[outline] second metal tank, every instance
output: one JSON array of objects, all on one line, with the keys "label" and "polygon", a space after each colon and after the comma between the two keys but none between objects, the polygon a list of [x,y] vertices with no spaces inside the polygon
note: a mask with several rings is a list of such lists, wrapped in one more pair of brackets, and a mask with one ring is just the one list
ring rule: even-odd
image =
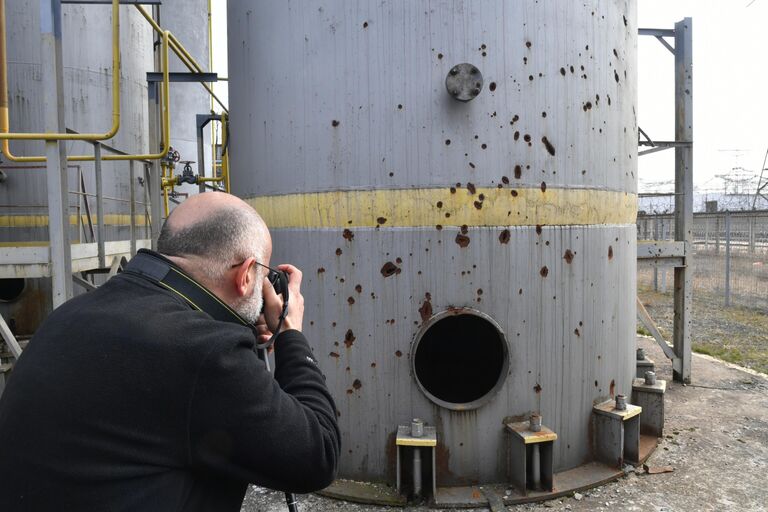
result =
[{"label": "second metal tank", "polygon": [[274,245],[272,263],[291,262],[304,269],[305,329],[337,402],[344,443],[340,477],[358,480],[394,482],[396,428],[418,416],[437,428],[437,486],[453,486],[505,480],[503,421],[538,413],[558,436],[554,456],[555,471],[573,468],[591,460],[589,425],[593,404],[621,393],[630,394],[634,371],[636,164],[636,2],[573,2],[501,1],[411,2],[347,1],[313,3],[228,1],[232,190],[248,199],[270,224]]}]

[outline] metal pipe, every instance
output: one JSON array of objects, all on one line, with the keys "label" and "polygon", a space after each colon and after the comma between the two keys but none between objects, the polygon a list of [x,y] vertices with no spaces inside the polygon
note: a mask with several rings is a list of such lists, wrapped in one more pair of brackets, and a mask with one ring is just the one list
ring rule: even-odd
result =
[{"label": "metal pipe", "polygon": [[[197,73],[203,73],[204,71],[200,65],[196,61],[188,52],[177,38],[171,34],[170,38],[171,44],[171,48],[176,54],[185,66],[191,71]],[[136,4],[135,6],[148,22],[152,25],[153,29],[159,33],[164,33],[163,29],[141,5]],[[225,112],[229,112],[227,108],[208,85],[204,82],[200,82],[203,86],[222,108]]]},{"label": "metal pipe", "polygon": [[7,78],[5,0],[0,0],[0,138],[3,142],[2,147],[3,153],[11,160],[8,140],[83,140],[96,141],[110,139],[118,132],[120,125],[120,62],[119,39],[119,0],[112,0],[112,123],[112,127],[105,133],[95,133],[79,134],[50,132],[38,133],[9,133],[9,120]]},{"label": "metal pipe", "polygon": [[105,226],[104,217],[103,192],[103,184],[101,151],[101,147],[99,143],[94,143],[95,170],[96,201],[97,217],[97,237],[98,259],[99,267],[103,269],[106,265],[105,244]]},{"label": "metal pipe", "polygon": [[[159,153],[140,154],[136,155],[127,154],[105,155],[101,160],[110,161],[155,160],[164,158],[168,153],[170,146],[170,100],[169,89],[170,85],[169,62],[170,32],[164,30],[162,40],[162,63],[163,71],[162,94],[162,129],[163,145]],[[22,157],[16,156],[11,153],[6,140],[3,140],[2,153],[10,160],[17,162],[46,162],[46,156],[26,156]],[[94,161],[95,157],[91,155],[75,155],[68,157],[68,161]],[[2,131],[2,119],[0,119],[0,131]]]},{"label": "metal pipe", "polygon": [[130,250],[131,256],[135,256],[136,252],[136,213],[135,190],[135,174],[134,161],[129,161],[129,189],[130,211],[129,209],[130,217]]},{"label": "metal pipe", "polygon": [[538,443],[533,443],[532,446],[531,467],[532,477],[532,485],[534,490],[541,490],[541,480],[540,457],[540,451]]},{"label": "metal pipe", "polygon": [[413,478],[414,496],[418,497],[421,496],[422,490],[422,466],[421,451],[419,447],[414,447],[413,452]]}]

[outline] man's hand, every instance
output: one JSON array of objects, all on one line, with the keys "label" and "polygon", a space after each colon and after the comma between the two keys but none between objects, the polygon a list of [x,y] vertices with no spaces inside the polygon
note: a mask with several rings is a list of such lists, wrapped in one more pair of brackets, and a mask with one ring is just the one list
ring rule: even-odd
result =
[{"label": "man's hand", "polygon": [[[285,264],[276,267],[288,274],[289,303],[286,315],[279,332],[293,329],[301,331],[302,327],[304,308],[304,300],[300,290],[302,272],[293,265]],[[262,292],[264,301],[264,312],[262,316],[264,323],[260,319],[257,325],[259,332],[259,342],[266,342],[277,327],[283,304],[282,297],[276,293],[270,282],[265,278]]]}]

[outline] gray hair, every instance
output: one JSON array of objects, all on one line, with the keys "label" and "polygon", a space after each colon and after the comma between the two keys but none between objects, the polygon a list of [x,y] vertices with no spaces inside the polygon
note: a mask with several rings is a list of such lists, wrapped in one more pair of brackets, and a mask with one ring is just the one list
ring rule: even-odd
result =
[{"label": "gray hair", "polygon": [[206,264],[199,267],[195,273],[213,282],[221,280],[232,265],[241,262],[250,257],[255,257],[259,263],[265,263],[267,242],[269,235],[265,224],[257,212],[251,208],[231,207],[222,207],[203,220],[182,228],[174,229],[167,220],[161,230],[157,244],[158,252],[168,256],[195,256],[206,260]]}]

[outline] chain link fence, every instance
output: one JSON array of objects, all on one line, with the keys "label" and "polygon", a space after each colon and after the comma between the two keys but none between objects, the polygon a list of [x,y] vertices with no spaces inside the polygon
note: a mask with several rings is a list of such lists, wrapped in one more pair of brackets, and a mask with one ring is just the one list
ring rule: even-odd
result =
[{"label": "chain link fence", "polygon": [[[736,305],[759,309],[768,314],[768,211],[695,213],[693,225],[693,272],[694,294],[703,294],[721,298],[723,306]],[[637,220],[638,240],[674,240],[674,216],[670,214],[639,215]],[[673,289],[673,269],[640,267],[638,269],[638,287],[664,293]]]}]

